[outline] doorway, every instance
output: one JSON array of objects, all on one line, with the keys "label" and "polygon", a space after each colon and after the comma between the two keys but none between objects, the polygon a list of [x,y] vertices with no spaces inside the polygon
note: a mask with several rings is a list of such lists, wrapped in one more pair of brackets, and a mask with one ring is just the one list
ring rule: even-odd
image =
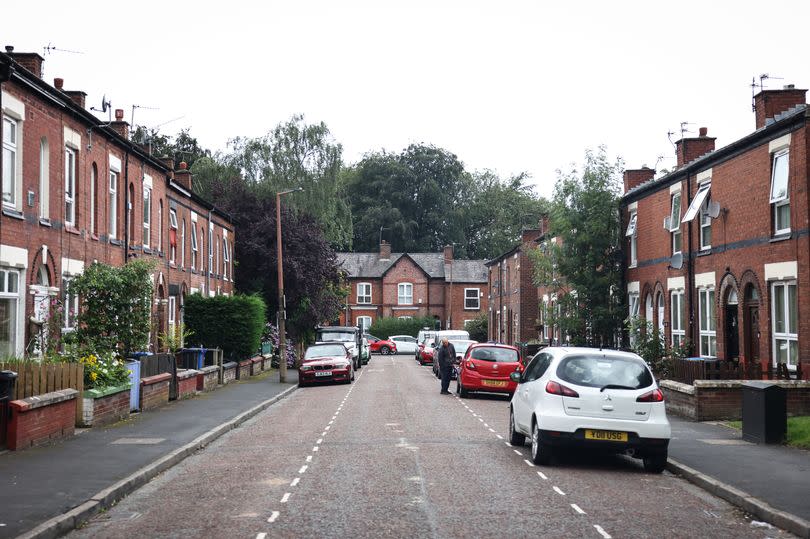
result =
[{"label": "doorway", "polygon": [[745,293],[744,316],[744,324],[745,346],[744,350],[746,359],[749,365],[759,363],[760,359],[760,339],[759,296],[755,286],[749,285],[746,289]]},{"label": "doorway", "polygon": [[726,360],[739,360],[739,341],[738,298],[736,290],[732,289],[729,293],[725,308],[725,328]]}]

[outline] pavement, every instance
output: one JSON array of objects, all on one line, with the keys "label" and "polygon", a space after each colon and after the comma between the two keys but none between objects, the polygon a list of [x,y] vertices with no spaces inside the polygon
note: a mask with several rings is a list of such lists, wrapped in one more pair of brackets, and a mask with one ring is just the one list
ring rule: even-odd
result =
[{"label": "pavement", "polygon": [[7,451],[0,454],[0,537],[54,537],[65,534],[77,524],[107,507],[224,434],[251,418],[297,388],[297,371],[290,369],[285,384],[278,383],[278,371],[272,370],[247,380],[229,384],[211,392],[199,394],[194,398],[172,402],[158,409],[132,415],[129,419],[107,427],[77,430],[75,437],[46,446],[15,452]]},{"label": "pavement", "polygon": [[[157,410],[134,415],[128,420],[106,428],[88,429],[68,440],[44,447],[0,454],[0,537],[54,537],[68,533],[78,524],[105,510],[155,477],[196,453],[224,434],[252,418],[295,389],[296,371],[288,371],[288,384],[277,383],[277,372],[272,371],[248,380],[232,384],[187,400],[174,402]],[[670,415],[673,431],[668,470],[741,508],[758,520],[768,522],[801,537],[810,537],[810,452],[779,446],[752,444],[741,440],[741,432],[719,423],[696,423]]]}]

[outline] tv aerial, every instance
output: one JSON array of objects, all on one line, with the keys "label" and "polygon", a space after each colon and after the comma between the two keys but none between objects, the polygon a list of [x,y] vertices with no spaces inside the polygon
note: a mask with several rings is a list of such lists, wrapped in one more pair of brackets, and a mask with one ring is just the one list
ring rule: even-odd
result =
[{"label": "tv aerial", "polygon": [[107,99],[106,94],[102,96],[101,103],[101,108],[97,108],[92,106],[90,108],[91,111],[99,112],[108,114],[108,119],[107,123],[99,126],[92,126],[87,129],[88,139],[87,149],[90,150],[92,149],[92,132],[95,127],[105,127],[109,126],[112,122],[112,114],[111,101]]},{"label": "tv aerial", "polygon": [[756,80],[757,77],[753,77],[750,85],[752,92],[752,110],[756,112],[756,107],[754,102],[754,98],[757,93],[757,86],[761,93],[765,88],[765,81],[770,79],[779,80],[784,80],[782,77],[772,76],[767,73],[759,74],[759,84]]},{"label": "tv aerial", "polygon": [[85,54],[81,51],[78,51],[66,49],[59,48],[52,44],[50,41],[47,46],[43,47],[43,51],[44,55],[49,55],[52,51],[69,53],[72,54]]}]

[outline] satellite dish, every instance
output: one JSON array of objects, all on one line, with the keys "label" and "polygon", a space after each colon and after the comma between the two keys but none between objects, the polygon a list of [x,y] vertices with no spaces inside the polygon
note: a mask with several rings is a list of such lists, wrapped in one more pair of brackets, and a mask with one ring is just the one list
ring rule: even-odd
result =
[{"label": "satellite dish", "polygon": [[101,108],[102,112],[107,112],[108,108],[110,108],[111,104],[110,100],[106,100],[106,95],[103,95],[102,100]]},{"label": "satellite dish", "polygon": [[719,215],[721,207],[718,201],[709,201],[707,208],[707,212],[711,218],[716,219]]},{"label": "satellite dish", "polygon": [[674,255],[673,255],[670,260],[670,267],[674,269],[681,269],[683,265],[683,257],[682,253],[678,253]]}]

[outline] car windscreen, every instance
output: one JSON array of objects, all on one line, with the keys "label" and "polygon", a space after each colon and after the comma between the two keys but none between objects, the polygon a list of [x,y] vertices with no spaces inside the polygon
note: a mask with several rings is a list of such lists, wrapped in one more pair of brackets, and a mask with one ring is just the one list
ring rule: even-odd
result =
[{"label": "car windscreen", "polygon": [[512,349],[496,347],[477,347],[472,350],[470,354],[470,358],[479,360],[497,362],[518,362],[519,360],[518,352]]},{"label": "car windscreen", "polygon": [[557,368],[556,374],[561,380],[582,386],[621,389],[639,389],[649,387],[653,382],[653,377],[646,365],[641,360],[630,357],[613,357],[604,355],[595,354],[571,356],[563,359]]},{"label": "car windscreen", "polygon": [[346,348],[342,345],[337,344],[333,345],[326,345],[312,346],[305,351],[305,359],[312,359],[322,357],[333,357],[337,356],[340,357],[346,355]]},{"label": "car windscreen", "polygon": [[470,346],[476,342],[472,341],[459,341],[452,340],[448,341],[453,345],[457,355],[464,355]]},{"label": "car windscreen", "polygon": [[351,342],[355,342],[355,334],[350,332],[323,331],[318,333],[318,340],[323,341],[330,341]]}]

